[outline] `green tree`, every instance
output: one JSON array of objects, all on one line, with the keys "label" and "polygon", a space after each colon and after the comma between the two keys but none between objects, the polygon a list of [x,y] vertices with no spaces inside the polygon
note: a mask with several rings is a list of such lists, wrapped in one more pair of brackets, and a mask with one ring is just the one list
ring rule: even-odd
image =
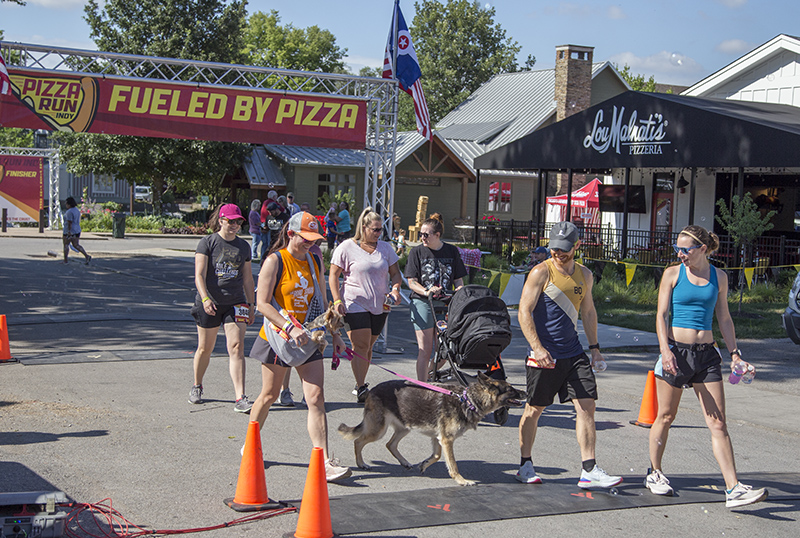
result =
[{"label": "green tree", "polygon": [[627,82],[633,91],[656,92],[656,83],[653,75],[646,81],[644,75],[635,75],[633,74],[629,65],[625,64],[623,68],[620,70],[616,64],[615,67],[623,79]]},{"label": "green tree", "polygon": [[[734,241],[736,252],[741,251],[742,268],[751,257],[753,241],[775,226],[769,221],[778,212],[770,211],[763,214],[754,202],[750,193],[746,192],[742,198],[735,194],[731,199],[730,210],[724,198],[716,201],[720,214],[715,216],[716,220],[728,233]],[[739,282],[740,291],[739,306],[740,313],[745,284],[743,271],[741,271]]]},{"label": "green tree", "polygon": [[[0,128],[0,147],[33,147],[33,130],[17,128]],[[0,28],[0,40],[3,40],[4,36],[4,32]],[[24,6],[24,2],[16,1],[14,2]],[[5,60],[9,63],[9,59]]]},{"label": "green tree", "polygon": [[348,72],[343,59],[348,50],[337,46],[335,37],[330,31],[314,26],[304,29],[295,27],[291,24],[281,25],[278,11],[273,10],[269,13],[257,12],[249,17],[244,33],[244,50],[247,57],[247,63],[259,66],[333,73],[343,73]]},{"label": "green tree", "polygon": [[[85,8],[85,19],[90,27],[90,34],[100,50],[114,52],[217,62],[240,63],[244,59],[242,34],[246,19],[246,1],[200,0],[136,0],[106,0],[101,10],[96,0],[89,0]],[[147,138],[111,135],[59,133],[56,137],[59,141],[70,171],[77,174],[92,172],[115,175],[132,183],[152,185],[154,212],[161,213],[161,197],[165,190],[194,191],[219,196],[221,180],[224,174],[239,165],[249,149],[247,145],[222,142]]]},{"label": "green tree", "polygon": [[[423,86],[431,119],[433,125],[463,101],[482,84],[498,73],[515,72],[518,68],[516,57],[521,48],[516,41],[506,37],[506,32],[494,21],[495,11],[493,7],[482,7],[479,2],[466,0],[449,0],[445,3],[435,0],[423,0],[415,3],[416,13],[410,30],[423,76]],[[400,128],[404,130],[416,129],[412,99],[406,94],[400,101]]]}]

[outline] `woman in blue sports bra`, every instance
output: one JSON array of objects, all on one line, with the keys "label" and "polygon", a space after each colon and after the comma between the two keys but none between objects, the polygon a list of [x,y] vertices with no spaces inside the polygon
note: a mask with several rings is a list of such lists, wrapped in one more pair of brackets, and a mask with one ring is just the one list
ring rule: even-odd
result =
[{"label": "woman in blue sports bra", "polygon": [[721,356],[713,337],[712,324],[714,312],[727,349],[731,350],[731,369],[743,359],[737,347],[734,325],[727,305],[728,281],[726,273],[709,264],[708,256],[719,248],[719,240],[716,235],[699,226],[685,227],[679,234],[674,248],[681,264],[665,268],[659,289],[656,325],[661,354],[655,366],[658,412],[650,431],[649,446],[651,468],[644,485],[652,492],[661,495],[673,495],[673,489],[660,469],[670,427],[676,415],[684,386],[694,387],[712,437],[712,450],[722,472],[726,485],[726,506],[731,508],[762,501],[768,496],[765,488],[756,489],[738,482],[732,444],[727,430]]}]

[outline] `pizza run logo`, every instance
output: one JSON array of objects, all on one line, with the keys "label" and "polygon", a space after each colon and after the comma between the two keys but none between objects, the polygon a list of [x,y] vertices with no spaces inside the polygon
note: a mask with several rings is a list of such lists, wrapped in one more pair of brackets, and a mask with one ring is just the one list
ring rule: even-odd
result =
[{"label": "pizza run logo", "polygon": [[59,77],[42,77],[12,74],[11,77],[13,94],[40,118],[56,130],[75,132],[85,132],[90,126],[97,110],[98,94],[97,82],[88,76],[80,79]]}]

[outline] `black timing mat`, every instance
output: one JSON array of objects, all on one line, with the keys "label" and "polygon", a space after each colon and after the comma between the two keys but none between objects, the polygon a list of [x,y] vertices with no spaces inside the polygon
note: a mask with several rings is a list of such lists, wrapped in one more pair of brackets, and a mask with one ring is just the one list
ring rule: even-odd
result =
[{"label": "black timing mat", "polygon": [[[654,495],[643,487],[643,476],[625,476],[623,483],[612,492],[605,490],[582,490],[576,486],[577,478],[549,480],[539,486],[513,483],[405,491],[401,492],[357,494],[330,498],[332,526],[335,533],[341,535],[433,526],[606,510],[612,510],[681,504],[724,502],[724,480],[718,475],[669,475],[670,481],[675,490],[675,495],[671,497]],[[755,487],[768,487],[770,500],[800,500],[800,473],[747,473],[739,476],[742,481]]]}]

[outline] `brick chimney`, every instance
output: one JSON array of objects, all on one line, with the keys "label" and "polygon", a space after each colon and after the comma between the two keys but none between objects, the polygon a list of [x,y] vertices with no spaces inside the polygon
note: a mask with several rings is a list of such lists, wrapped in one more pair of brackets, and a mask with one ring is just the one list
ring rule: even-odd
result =
[{"label": "brick chimney", "polygon": [[593,51],[593,47],[572,45],[562,45],[556,47],[555,81],[555,98],[557,106],[557,122],[590,107],[591,102],[591,82]]}]

